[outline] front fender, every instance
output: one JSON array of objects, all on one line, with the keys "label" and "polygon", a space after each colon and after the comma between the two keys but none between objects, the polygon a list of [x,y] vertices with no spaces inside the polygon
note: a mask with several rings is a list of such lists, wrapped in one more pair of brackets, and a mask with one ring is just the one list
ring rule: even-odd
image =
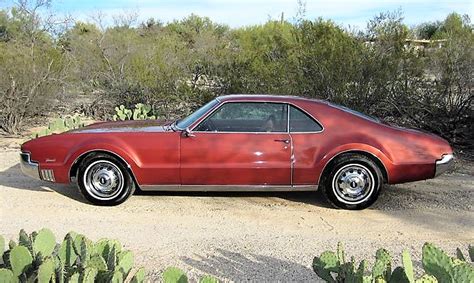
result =
[{"label": "front fender", "polygon": [[94,140],[86,140],[78,144],[71,148],[65,159],[64,165],[69,171],[69,178],[70,176],[70,171],[74,164],[83,156],[88,153],[96,151],[102,152],[106,152],[117,156],[125,162],[132,171],[137,170],[140,166],[141,163],[133,149],[120,139],[104,138],[99,140],[98,141],[96,137]]}]

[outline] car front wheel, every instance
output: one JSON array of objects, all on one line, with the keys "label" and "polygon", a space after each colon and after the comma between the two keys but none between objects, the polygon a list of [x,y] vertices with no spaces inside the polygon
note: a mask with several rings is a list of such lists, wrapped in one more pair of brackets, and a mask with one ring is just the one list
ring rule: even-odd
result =
[{"label": "car front wheel", "polygon": [[98,205],[117,205],[128,199],[133,193],[135,189],[135,184],[129,172],[124,164],[116,158],[110,155],[104,154],[93,154],[86,157],[80,165],[78,169],[78,184],[80,191],[85,198],[92,203]]},{"label": "car front wheel", "polygon": [[374,161],[364,155],[356,154],[346,154],[335,159],[325,173],[322,179],[322,189],[323,193],[332,205],[339,208],[355,210],[358,209],[363,209],[368,207],[375,202],[379,194],[383,184],[383,177],[380,169]]}]

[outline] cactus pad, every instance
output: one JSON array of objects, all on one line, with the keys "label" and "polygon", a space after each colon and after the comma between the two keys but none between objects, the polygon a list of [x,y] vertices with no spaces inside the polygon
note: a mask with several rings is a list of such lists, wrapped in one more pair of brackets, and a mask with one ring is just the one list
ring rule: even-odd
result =
[{"label": "cactus pad", "polygon": [[29,251],[26,247],[22,246],[16,246],[11,250],[9,259],[13,274],[17,277],[28,269],[33,261],[33,259]]},{"label": "cactus pad", "polygon": [[124,275],[127,275],[130,271],[133,266],[134,262],[133,253],[129,251],[122,251],[117,255],[118,263],[117,261],[118,269],[123,272]]},{"label": "cactus pad", "polygon": [[409,252],[406,250],[405,249],[402,253],[402,258],[403,270],[406,277],[410,283],[413,283],[414,281],[414,273],[412,261]]},{"label": "cactus pad", "polygon": [[451,267],[452,262],[449,256],[448,256],[441,250],[436,247],[430,243],[425,243],[422,249],[422,263],[424,268],[427,273],[434,276],[438,281],[443,282],[452,282],[450,274],[452,271],[452,265]]},{"label": "cactus pad", "polygon": [[7,283],[13,283],[17,281],[17,277],[16,279],[12,271],[8,269],[2,268],[0,270],[0,282]]},{"label": "cactus pad", "polygon": [[55,277],[55,265],[52,259],[48,258],[39,266],[38,273],[38,278],[37,276],[38,283],[42,283],[43,282],[48,283],[52,280],[51,279]]},{"label": "cactus pad", "polygon": [[188,278],[187,277],[183,271],[179,269],[174,267],[170,267],[165,270],[162,275],[163,281],[165,283],[186,283],[188,282]]},{"label": "cactus pad", "polygon": [[145,281],[145,272],[144,268],[139,268],[135,273],[131,280],[132,283],[141,283]]},{"label": "cactus pad", "polygon": [[56,245],[56,242],[54,234],[48,229],[43,229],[38,232],[33,242],[33,249],[35,253],[35,254],[39,253],[43,256],[47,256],[51,255]]}]

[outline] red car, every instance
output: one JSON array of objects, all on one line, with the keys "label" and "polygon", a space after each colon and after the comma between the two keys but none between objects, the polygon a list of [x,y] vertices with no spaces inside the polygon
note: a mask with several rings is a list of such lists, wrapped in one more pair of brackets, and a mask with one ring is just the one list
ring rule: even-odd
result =
[{"label": "red car", "polygon": [[330,202],[337,207],[349,209],[360,209],[370,206],[377,198],[384,183],[394,184],[434,178],[448,169],[453,160],[453,151],[448,142],[436,136],[412,130],[391,126],[352,110],[323,101],[296,97],[261,95],[232,95],[217,97],[186,118],[172,123],[166,123],[154,120],[117,122],[101,122],[76,130],[38,138],[24,143],[21,148],[21,168],[25,174],[42,180],[61,183],[77,182],[80,190],[86,199],[97,205],[115,205],[123,202],[132,195],[136,188],[147,191],[306,191],[320,189]]}]

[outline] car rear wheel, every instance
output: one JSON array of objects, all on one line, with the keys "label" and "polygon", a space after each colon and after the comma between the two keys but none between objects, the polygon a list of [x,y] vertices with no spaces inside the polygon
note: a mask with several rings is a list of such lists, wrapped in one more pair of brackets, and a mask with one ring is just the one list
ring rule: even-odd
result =
[{"label": "car rear wheel", "polygon": [[367,208],[376,201],[380,192],[383,182],[383,175],[376,163],[366,156],[358,154],[347,154],[336,158],[331,162],[322,179],[322,191],[325,196],[332,205],[339,208],[355,210]]},{"label": "car rear wheel", "polygon": [[98,205],[117,205],[128,199],[133,193],[135,189],[135,184],[126,166],[119,159],[107,154],[93,154],[86,157],[81,163],[78,169],[78,184],[80,191],[85,198],[92,203]]}]

